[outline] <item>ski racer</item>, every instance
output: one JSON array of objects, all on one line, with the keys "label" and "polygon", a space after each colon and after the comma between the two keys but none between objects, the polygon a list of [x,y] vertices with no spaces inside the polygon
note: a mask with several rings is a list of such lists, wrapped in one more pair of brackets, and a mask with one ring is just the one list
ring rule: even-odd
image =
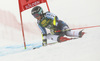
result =
[{"label": "ski racer", "polygon": [[[31,11],[31,14],[37,19],[37,23],[42,32],[43,40],[42,45],[45,46],[47,45],[47,39],[56,40],[59,42],[62,42],[63,40],[62,41],[60,37],[65,35],[68,36],[81,37],[82,37],[83,33],[81,29],[81,31],[75,30],[71,30],[59,32],[54,32],[58,30],[63,30],[70,29],[66,23],[61,20],[59,20],[59,18],[54,14],[50,12],[47,12],[43,13],[43,9],[39,6],[35,6]],[[46,28],[50,30],[50,32],[48,35],[46,29]]]}]

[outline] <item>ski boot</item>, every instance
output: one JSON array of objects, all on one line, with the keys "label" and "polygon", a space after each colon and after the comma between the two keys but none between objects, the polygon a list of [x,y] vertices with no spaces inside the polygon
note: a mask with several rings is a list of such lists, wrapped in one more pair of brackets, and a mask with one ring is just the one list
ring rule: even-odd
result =
[{"label": "ski boot", "polygon": [[80,38],[86,33],[81,31],[83,31],[82,29],[79,33],[79,38]]}]

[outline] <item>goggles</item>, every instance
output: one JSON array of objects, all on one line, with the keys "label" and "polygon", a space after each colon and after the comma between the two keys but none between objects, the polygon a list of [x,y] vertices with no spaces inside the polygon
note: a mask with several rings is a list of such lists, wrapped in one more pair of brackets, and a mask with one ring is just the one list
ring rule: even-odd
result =
[{"label": "goggles", "polygon": [[35,17],[35,18],[40,16],[40,14],[36,14],[38,13],[32,15]]}]

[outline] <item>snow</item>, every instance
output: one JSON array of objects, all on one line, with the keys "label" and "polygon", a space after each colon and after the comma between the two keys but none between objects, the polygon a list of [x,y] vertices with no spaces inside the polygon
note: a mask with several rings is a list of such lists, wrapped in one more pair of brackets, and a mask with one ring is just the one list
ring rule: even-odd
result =
[{"label": "snow", "polygon": [[[38,48],[40,49],[26,51],[15,54],[13,54],[1,57],[0,60],[3,61],[34,61],[32,60],[37,61],[47,61],[45,60],[50,61],[67,61],[65,60],[72,61],[99,61],[100,59],[100,47],[99,49],[100,45],[100,28],[91,28],[93,29],[89,29],[83,30],[87,33],[83,36],[84,37],[79,39],[73,40],[72,40],[65,42],[52,45],[51,45],[44,47]],[[95,33],[96,32],[98,33]]]},{"label": "snow", "polygon": [[[13,36],[6,35],[6,36],[10,36],[6,39],[0,38],[0,61],[100,61],[100,27],[99,27],[84,29],[85,34],[86,33],[83,37],[78,39],[72,40],[66,42],[54,44],[55,45],[50,45],[33,50],[32,48],[35,46],[41,46],[41,41],[40,43],[41,38],[38,28],[36,28],[37,26],[33,29],[37,29],[36,30],[32,32],[32,30],[30,33],[26,31],[30,31],[30,28],[33,28],[29,26],[29,28],[24,28],[29,30],[25,31],[26,39],[28,40],[26,46],[27,44],[27,49],[25,50],[23,45],[23,41],[20,41],[23,39],[18,35],[22,32],[15,28],[7,27],[8,31],[11,31],[11,29],[16,36],[17,34],[17,38],[21,38],[15,41],[12,41],[8,38]],[[93,26],[100,25],[100,7],[99,0],[71,0],[69,1],[65,0],[48,0],[50,7],[51,12],[52,12],[59,16],[59,18],[66,22],[71,28],[73,28],[85,26]],[[0,9],[4,10],[9,11],[15,15],[18,21],[19,21],[19,15],[18,7],[17,0],[12,0],[8,1],[14,2],[10,4],[4,1],[0,2],[1,5],[2,3],[2,6],[0,6]],[[22,13],[23,14],[24,24],[28,22],[35,22],[36,19],[35,19],[31,16],[30,11],[32,9],[29,9]],[[1,25],[1,29],[0,30],[3,31],[2,28],[3,30],[5,26],[0,24]],[[15,9],[11,10],[11,6],[12,7],[14,6],[15,6]],[[9,6],[5,8],[4,8],[5,6],[3,5],[7,4]],[[46,6],[42,5],[43,8]],[[32,41],[32,40],[36,40],[37,41]],[[54,8],[55,6],[56,8],[56,9]],[[43,10],[46,11],[46,9]],[[0,36],[0,37],[4,37],[2,36]],[[13,6],[11,5],[12,4],[13,4]],[[26,15],[24,14],[28,14]],[[5,32],[4,34],[6,34]],[[33,34],[34,32],[34,36]],[[28,15],[29,14],[29,17]],[[27,21],[28,20],[30,21]],[[35,21],[32,21],[33,20]]]}]

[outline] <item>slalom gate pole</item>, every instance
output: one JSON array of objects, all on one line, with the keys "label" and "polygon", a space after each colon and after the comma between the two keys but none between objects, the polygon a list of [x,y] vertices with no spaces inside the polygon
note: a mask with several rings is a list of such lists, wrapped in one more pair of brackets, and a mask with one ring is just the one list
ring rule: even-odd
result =
[{"label": "slalom gate pole", "polygon": [[83,27],[70,29],[62,30],[54,31],[57,32],[66,31],[73,30],[84,29],[89,28],[100,27],[100,25],[96,25],[98,26],[93,26]]},{"label": "slalom gate pole", "polygon": [[23,25],[21,12],[20,13],[21,25],[23,38],[24,43],[24,47],[26,50],[26,46],[25,39],[24,30]]},{"label": "slalom gate pole", "polygon": [[[22,15],[21,18],[21,22],[22,32],[24,44],[24,48],[26,49],[26,45],[25,38],[24,31],[22,19]],[[20,12],[20,14],[21,14],[21,13]]]},{"label": "slalom gate pole", "polygon": [[24,43],[24,47],[26,50],[26,46],[25,39],[24,30],[22,18],[20,7],[20,1],[18,0],[19,4],[19,8],[20,16],[21,23],[22,33]]},{"label": "slalom gate pole", "polygon": [[47,0],[46,1],[46,6],[47,6],[49,13],[50,11],[49,6]]}]

